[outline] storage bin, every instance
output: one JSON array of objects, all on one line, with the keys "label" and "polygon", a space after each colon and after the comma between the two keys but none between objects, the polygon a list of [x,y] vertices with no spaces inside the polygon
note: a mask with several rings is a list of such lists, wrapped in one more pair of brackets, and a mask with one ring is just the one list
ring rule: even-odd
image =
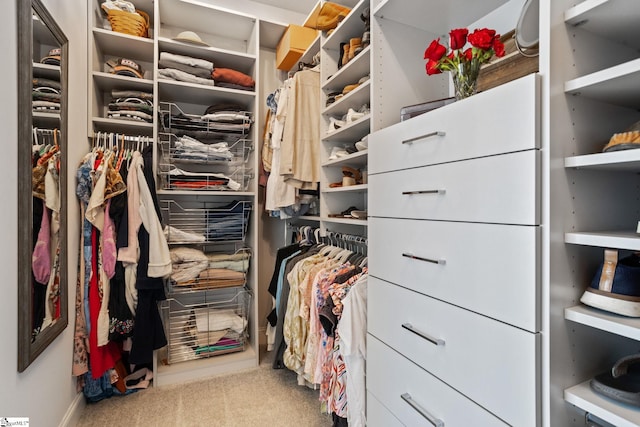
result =
[{"label": "storage bin", "polygon": [[291,69],[317,37],[318,33],[317,30],[292,24],[290,24],[280,40],[276,48],[276,68],[287,71]]}]

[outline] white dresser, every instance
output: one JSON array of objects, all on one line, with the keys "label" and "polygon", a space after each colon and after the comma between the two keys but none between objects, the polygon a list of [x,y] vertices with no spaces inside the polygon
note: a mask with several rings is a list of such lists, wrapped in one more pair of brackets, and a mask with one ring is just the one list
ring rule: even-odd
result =
[{"label": "white dresser", "polygon": [[371,134],[369,148],[369,248],[370,264],[367,374],[368,426],[383,426],[390,413],[404,425],[469,426],[541,426],[541,407],[540,222],[539,76],[530,75]]}]

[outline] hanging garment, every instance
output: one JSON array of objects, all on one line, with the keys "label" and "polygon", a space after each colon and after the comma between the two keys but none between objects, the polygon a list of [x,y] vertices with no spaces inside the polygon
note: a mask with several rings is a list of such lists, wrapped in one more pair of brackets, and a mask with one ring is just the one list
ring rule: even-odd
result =
[{"label": "hanging garment", "polygon": [[298,72],[294,75],[289,98],[291,105],[288,112],[281,143],[281,152],[279,173],[284,176],[285,182],[297,188],[314,190],[320,179],[320,119],[321,115],[320,108],[320,75],[319,70],[313,69]]}]

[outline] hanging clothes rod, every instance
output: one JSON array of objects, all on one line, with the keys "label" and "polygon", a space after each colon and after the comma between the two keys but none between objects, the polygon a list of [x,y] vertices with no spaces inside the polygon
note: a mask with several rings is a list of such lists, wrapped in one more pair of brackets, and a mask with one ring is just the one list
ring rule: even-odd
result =
[{"label": "hanging clothes rod", "polygon": [[335,243],[337,244],[342,243],[366,246],[368,245],[368,239],[363,236],[344,233],[339,232],[335,232],[327,229],[326,232],[325,238],[328,239],[329,243]]},{"label": "hanging clothes rod", "polygon": [[149,136],[135,135],[131,135],[109,132],[102,132],[94,132],[92,140],[92,147],[116,148],[119,147],[125,148],[123,144],[127,144],[126,148],[134,148],[133,144],[140,148],[153,143],[153,138]]}]

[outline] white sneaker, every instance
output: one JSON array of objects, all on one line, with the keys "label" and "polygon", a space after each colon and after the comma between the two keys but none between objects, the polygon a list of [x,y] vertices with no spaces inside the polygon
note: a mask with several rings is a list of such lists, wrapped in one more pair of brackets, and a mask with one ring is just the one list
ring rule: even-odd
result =
[{"label": "white sneaker", "polygon": [[347,113],[346,116],[346,122],[348,123],[356,121],[360,119],[365,116],[365,113],[357,112],[352,108],[349,108]]},{"label": "white sneaker", "polygon": [[359,141],[355,143],[355,146],[358,151],[363,151],[368,149],[368,136],[370,135],[366,135]]},{"label": "white sneaker", "polygon": [[348,152],[342,148],[340,147],[333,147],[330,155],[328,159],[331,160],[335,160],[341,157],[347,156]]}]

